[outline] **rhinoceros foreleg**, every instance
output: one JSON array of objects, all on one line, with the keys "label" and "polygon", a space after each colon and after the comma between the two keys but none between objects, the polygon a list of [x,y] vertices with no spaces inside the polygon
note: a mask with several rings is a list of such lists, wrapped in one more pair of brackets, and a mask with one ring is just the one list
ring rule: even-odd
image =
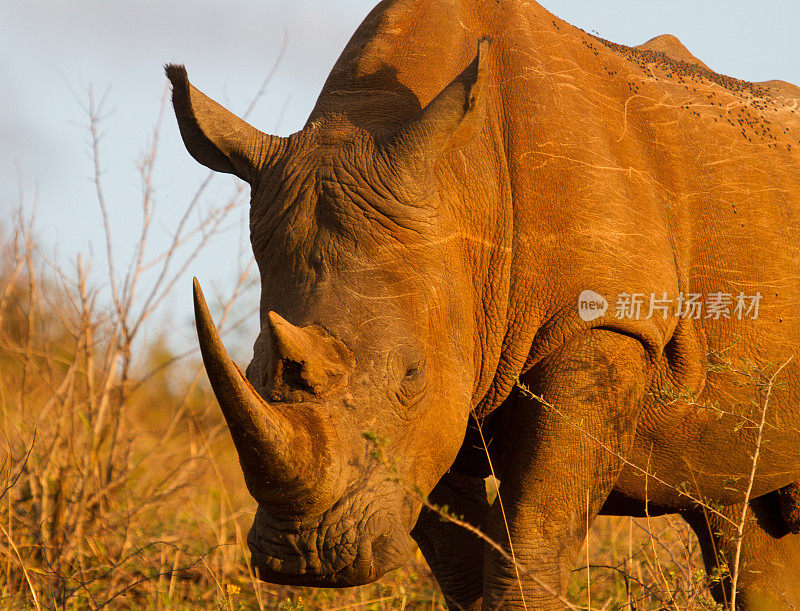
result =
[{"label": "rhinoceros foreleg", "polygon": [[[765,611],[800,608],[800,535],[792,533],[782,516],[779,494],[775,492],[753,500],[750,504],[740,558],[736,608],[749,611]],[[733,524],[720,516],[698,510],[684,515],[698,536],[707,570],[711,575],[717,567],[723,568],[722,576],[733,571],[737,537],[736,527],[741,517],[741,505],[721,508],[720,512],[731,520]],[[731,601],[731,578],[723,578],[712,586],[712,593],[719,603],[728,606]]]},{"label": "rhinoceros foreleg", "polygon": [[449,472],[443,477],[428,497],[431,502],[442,509],[443,515],[424,507],[412,533],[426,559],[451,609],[480,610],[483,585],[483,540],[468,530],[446,519],[446,515],[454,515],[467,522],[482,529],[490,506],[487,500],[485,482],[483,478]]},{"label": "rhinoceros foreleg", "polygon": [[523,376],[523,380],[542,401],[529,397],[523,391],[505,418],[505,438],[499,452],[502,472],[500,490],[503,506],[495,500],[486,526],[490,536],[508,548],[511,540],[516,565],[487,546],[483,609],[562,609],[570,573],[587,531],[614,485],[633,440],[640,403],[648,375],[648,363],[643,345],[633,338],[610,331],[595,329],[587,332],[565,344]]}]

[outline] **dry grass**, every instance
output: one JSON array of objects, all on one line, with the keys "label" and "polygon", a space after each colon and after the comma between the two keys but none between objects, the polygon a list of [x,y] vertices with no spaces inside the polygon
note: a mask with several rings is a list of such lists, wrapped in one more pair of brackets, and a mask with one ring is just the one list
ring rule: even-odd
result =
[{"label": "dry grass", "polygon": [[[600,517],[595,521],[573,575],[568,598],[580,608],[605,609],[715,609],[716,605],[710,595],[698,543],[694,534],[684,520],[677,516],[649,518]],[[591,588],[591,607],[588,601]]]},{"label": "dry grass", "polygon": [[[178,609],[203,608],[320,609],[444,609],[443,598],[419,552],[405,567],[372,585],[344,590],[318,590],[275,586],[259,582],[249,567],[245,536],[256,507],[245,490],[233,447],[195,353],[174,355],[165,339],[141,337],[177,284],[188,291],[187,270],[211,237],[231,222],[230,213],[242,204],[240,191],[218,207],[200,210],[208,180],[198,187],[164,252],[147,252],[155,212],[152,185],[158,129],[142,159],[141,233],[132,258],[120,267],[115,258],[100,168],[99,127],[102,108],[91,95],[87,106],[99,213],[107,229],[109,282],[94,286],[88,263],[79,259],[71,268],[47,259],[36,245],[33,214],[21,206],[6,231],[0,275],[0,407],[3,411],[0,450],[0,603],[3,608],[131,608]],[[713,609],[695,538],[679,518],[638,519],[601,518],[594,524],[567,596],[574,607],[598,609]],[[244,263],[234,287],[218,303],[218,324],[223,332],[234,330],[251,313],[236,304],[250,285],[250,263]]]}]

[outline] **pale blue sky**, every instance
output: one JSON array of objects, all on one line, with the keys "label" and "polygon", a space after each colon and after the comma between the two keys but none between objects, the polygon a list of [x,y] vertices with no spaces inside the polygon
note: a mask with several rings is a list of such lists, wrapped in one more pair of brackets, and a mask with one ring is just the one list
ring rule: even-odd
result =
[{"label": "pale blue sky", "polygon": [[[288,44],[285,56],[249,121],[264,130],[285,136],[301,127],[315,100],[325,76],[354,29],[375,2],[371,0],[322,1],[304,0],[221,1],[89,0],[0,0],[0,80],[0,224],[18,201],[17,173],[23,177],[23,193],[29,202],[37,192],[40,239],[64,261],[74,260],[77,252],[103,254],[104,245],[99,212],[90,180],[93,171],[88,156],[85,112],[86,88],[91,85],[98,95],[107,89],[108,118],[103,122],[102,160],[117,257],[124,260],[138,234],[140,186],[135,164],[151,134],[166,84],[161,65],[167,62],[185,63],[193,83],[238,113],[244,109],[273,65],[286,32]],[[788,0],[724,1],[543,0],[544,7],[569,22],[617,42],[637,45],[661,33],[672,33],[713,70],[749,80],[781,79],[800,84],[800,50],[797,43],[800,26],[800,2]],[[205,172],[184,151],[172,116],[167,116],[161,134],[158,169],[155,178],[158,226],[172,227]],[[216,241],[191,271],[206,281],[229,284],[243,235],[233,232]],[[190,338],[188,278],[169,304],[177,334]],[[209,203],[228,197],[235,179],[221,175],[205,196]],[[105,278],[104,258],[96,257],[94,271],[98,284]],[[167,230],[159,228],[157,236],[162,239]]]}]

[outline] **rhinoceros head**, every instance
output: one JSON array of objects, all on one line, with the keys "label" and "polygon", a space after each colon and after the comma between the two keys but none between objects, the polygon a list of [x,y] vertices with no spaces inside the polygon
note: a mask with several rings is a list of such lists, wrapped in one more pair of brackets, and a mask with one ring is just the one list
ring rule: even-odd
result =
[{"label": "rhinoceros head", "polygon": [[345,586],[373,581],[405,559],[422,499],[451,465],[463,439],[472,400],[475,363],[472,281],[461,253],[453,211],[435,181],[434,164],[475,118],[485,73],[485,42],[473,63],[417,115],[383,134],[363,129],[343,114],[329,112],[287,139],[265,135],[190,86],[184,67],[168,66],[175,110],[185,146],[197,161],[217,171],[232,173],[251,184],[251,241],[261,276],[261,331],[254,344],[254,357],[244,374],[229,357],[218,336],[197,282],[194,295],[198,334],[206,370],[235,442],[247,487],[259,505],[248,542],[261,579],[278,583]]}]

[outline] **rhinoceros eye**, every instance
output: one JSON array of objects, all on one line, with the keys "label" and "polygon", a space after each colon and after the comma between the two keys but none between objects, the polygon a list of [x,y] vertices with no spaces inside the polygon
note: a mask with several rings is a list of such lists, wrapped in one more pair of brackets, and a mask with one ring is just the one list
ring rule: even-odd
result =
[{"label": "rhinoceros eye", "polygon": [[423,394],[427,386],[427,380],[424,369],[424,362],[420,359],[408,365],[397,395],[400,402],[406,405],[410,405],[416,402]]},{"label": "rhinoceros eye", "polygon": [[404,379],[407,380],[412,379],[420,374],[421,368],[421,364],[419,361],[408,366],[405,373]]},{"label": "rhinoceros eye", "polygon": [[423,391],[426,384],[424,372],[424,358],[420,351],[413,346],[403,345],[393,350],[389,360],[391,376],[397,385],[395,391],[399,400],[404,403],[412,401]]}]

